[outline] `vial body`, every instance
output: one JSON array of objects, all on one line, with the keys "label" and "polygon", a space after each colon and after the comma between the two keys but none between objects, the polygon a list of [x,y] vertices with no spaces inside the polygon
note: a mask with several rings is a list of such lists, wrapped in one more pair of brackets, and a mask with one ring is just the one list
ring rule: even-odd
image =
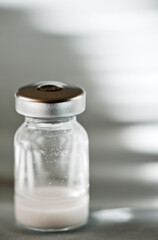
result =
[{"label": "vial body", "polygon": [[84,128],[77,122],[76,117],[71,117],[67,118],[43,119],[26,118],[25,121],[15,134],[15,197],[15,214],[16,220],[19,224],[31,229],[42,231],[63,231],[79,227],[87,222],[89,211],[89,176],[88,137]]}]

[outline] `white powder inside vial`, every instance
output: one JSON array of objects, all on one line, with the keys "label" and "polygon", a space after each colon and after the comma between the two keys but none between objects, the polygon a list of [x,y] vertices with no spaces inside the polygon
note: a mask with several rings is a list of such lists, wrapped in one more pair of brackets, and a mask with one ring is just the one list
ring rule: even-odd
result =
[{"label": "white powder inside vial", "polygon": [[35,189],[34,190],[33,195],[29,198],[21,196],[17,194],[15,196],[15,214],[17,222],[32,228],[47,229],[53,229],[72,228],[83,224],[87,221],[89,209],[89,197],[88,193],[76,194],[76,190],[64,187],[40,187]]}]

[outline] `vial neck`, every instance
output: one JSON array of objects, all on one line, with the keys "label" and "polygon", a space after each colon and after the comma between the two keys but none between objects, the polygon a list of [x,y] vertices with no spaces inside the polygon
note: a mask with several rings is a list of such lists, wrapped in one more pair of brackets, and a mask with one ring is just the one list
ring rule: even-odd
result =
[{"label": "vial neck", "polygon": [[49,123],[53,124],[66,123],[76,121],[76,116],[70,116],[72,117],[68,117],[52,118],[37,118],[25,117],[25,122],[28,124],[38,124],[43,123],[48,124],[46,123],[51,124]]}]

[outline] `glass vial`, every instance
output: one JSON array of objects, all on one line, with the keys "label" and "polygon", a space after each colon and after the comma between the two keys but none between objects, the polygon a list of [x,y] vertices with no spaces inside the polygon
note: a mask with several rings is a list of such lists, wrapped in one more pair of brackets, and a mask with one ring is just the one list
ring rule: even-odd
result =
[{"label": "glass vial", "polygon": [[25,116],[25,121],[16,133],[14,142],[15,146],[15,217],[18,224],[30,229],[42,231],[62,231],[76,228],[85,224],[88,220],[89,208],[89,168],[88,145],[88,137],[86,131],[76,120],[76,116],[85,110],[85,91],[81,88],[58,82],[41,82],[36,84],[25,86],[19,89],[15,95],[16,101],[16,108],[17,112]]}]

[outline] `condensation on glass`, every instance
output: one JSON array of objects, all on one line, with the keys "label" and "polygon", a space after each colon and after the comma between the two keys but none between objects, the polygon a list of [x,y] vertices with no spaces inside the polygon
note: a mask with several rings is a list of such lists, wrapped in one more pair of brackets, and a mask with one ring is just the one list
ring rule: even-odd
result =
[{"label": "condensation on glass", "polygon": [[87,223],[89,212],[89,168],[88,145],[88,137],[85,130],[76,119],[76,115],[82,113],[85,109],[85,91],[79,87],[58,82],[41,82],[20,88],[16,93],[16,108],[17,112],[25,116],[25,121],[16,132],[14,141],[15,147],[15,217],[18,224],[26,228],[42,231],[63,231],[79,227]]}]

